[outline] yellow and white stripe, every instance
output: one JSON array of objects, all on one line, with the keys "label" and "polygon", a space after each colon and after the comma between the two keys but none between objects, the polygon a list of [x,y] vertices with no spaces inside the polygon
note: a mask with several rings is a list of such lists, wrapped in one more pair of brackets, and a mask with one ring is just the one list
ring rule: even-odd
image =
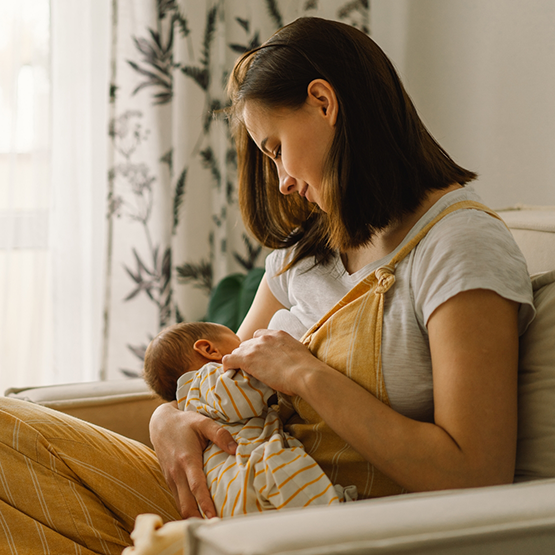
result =
[{"label": "yellow and white stripe", "polygon": [[144,513],[157,513],[165,522],[180,519],[173,497],[166,484],[154,452],[142,444],[53,410],[31,403],[9,398],[0,398],[0,545],[5,546],[0,551],[9,555],[22,554],[120,554],[123,548],[132,544],[130,537],[137,515]]},{"label": "yellow and white stripe", "polygon": [[177,400],[180,408],[198,412],[222,423],[233,435],[238,445],[235,456],[230,456],[211,443],[204,452],[204,467],[209,488],[219,516],[233,516],[239,514],[313,505],[339,503],[339,498],[330,480],[314,460],[308,455],[299,441],[283,431],[282,424],[276,411],[268,406],[268,400],[275,392],[254,378],[239,370],[223,372],[222,365],[209,363],[198,371],[185,374],[178,382]]}]

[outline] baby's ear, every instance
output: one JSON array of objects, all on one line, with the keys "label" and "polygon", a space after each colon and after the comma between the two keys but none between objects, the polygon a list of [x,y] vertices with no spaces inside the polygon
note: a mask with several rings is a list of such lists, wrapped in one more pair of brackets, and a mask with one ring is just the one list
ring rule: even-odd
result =
[{"label": "baby's ear", "polygon": [[207,339],[199,339],[194,343],[193,348],[194,350],[205,358],[209,360],[217,361],[221,361],[222,355],[216,346],[211,340]]}]

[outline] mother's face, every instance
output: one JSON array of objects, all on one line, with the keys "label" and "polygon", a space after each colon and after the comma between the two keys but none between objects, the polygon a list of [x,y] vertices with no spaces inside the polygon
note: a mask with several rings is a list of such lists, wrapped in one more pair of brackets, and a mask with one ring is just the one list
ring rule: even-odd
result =
[{"label": "mother's face", "polygon": [[268,108],[255,101],[246,101],[243,113],[243,119],[250,136],[262,152],[274,160],[278,176],[280,192],[285,195],[297,193],[326,211],[322,196],[322,185],[325,162],[334,137],[337,114],[337,102],[332,87],[325,81],[319,79],[309,83],[306,102],[298,109],[280,108]]}]

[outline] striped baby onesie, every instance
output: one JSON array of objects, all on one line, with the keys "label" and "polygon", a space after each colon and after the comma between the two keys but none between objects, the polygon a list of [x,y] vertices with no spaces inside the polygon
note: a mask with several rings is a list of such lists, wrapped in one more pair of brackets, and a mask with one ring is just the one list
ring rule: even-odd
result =
[{"label": "striped baby onesie", "polygon": [[281,422],[275,410],[268,406],[268,399],[275,393],[272,389],[240,370],[224,371],[220,363],[208,363],[199,370],[187,373],[179,378],[177,392],[178,406],[183,410],[196,411],[219,422],[230,431],[238,445],[235,456],[229,455],[212,443],[204,450],[204,468],[210,492],[219,517],[287,508],[334,504],[339,502],[338,493],[317,463],[305,452],[302,443],[283,430]]}]

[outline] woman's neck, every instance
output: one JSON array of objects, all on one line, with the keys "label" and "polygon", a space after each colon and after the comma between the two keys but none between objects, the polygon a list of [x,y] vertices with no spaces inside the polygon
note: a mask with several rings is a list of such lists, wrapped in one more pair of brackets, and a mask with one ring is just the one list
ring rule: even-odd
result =
[{"label": "woman's neck", "polygon": [[460,184],[454,184],[444,189],[430,192],[416,210],[376,234],[373,239],[371,244],[360,248],[350,249],[342,253],[341,256],[345,268],[349,274],[353,274],[367,265],[380,259],[386,256],[395,250],[418,221],[440,198],[452,191],[462,188]]}]

